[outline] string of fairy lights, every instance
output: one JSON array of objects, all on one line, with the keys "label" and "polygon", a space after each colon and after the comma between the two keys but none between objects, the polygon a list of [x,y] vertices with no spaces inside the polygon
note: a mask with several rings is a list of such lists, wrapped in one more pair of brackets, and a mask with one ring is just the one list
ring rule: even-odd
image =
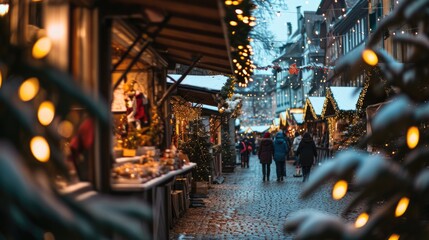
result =
[{"label": "string of fairy lights", "polygon": [[245,86],[252,80],[250,76],[256,66],[255,66],[250,58],[254,54],[252,46],[250,44],[249,33],[254,26],[256,26],[256,18],[251,15],[251,10],[254,6],[252,2],[248,0],[225,0],[224,3],[226,11],[225,20],[229,28],[229,36],[231,48],[231,55],[234,67],[234,73],[237,79],[238,84],[240,87]]}]

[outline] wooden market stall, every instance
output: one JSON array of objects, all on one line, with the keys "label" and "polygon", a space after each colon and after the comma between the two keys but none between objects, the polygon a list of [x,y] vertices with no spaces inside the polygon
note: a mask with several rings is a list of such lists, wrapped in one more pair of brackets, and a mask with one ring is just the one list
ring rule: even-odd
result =
[{"label": "wooden market stall", "polygon": [[335,151],[341,149],[346,146],[347,136],[350,127],[359,122],[359,116],[357,112],[357,105],[361,96],[362,87],[329,87],[326,92],[326,99],[325,99],[321,115],[322,118],[327,120],[328,124],[329,142],[329,148]]},{"label": "wooden market stall", "polygon": [[[49,141],[54,157],[65,161],[71,177],[58,180],[58,187],[72,196],[74,192],[88,196],[98,193],[117,195],[136,196],[151,206],[154,218],[151,222],[150,231],[154,239],[167,239],[172,222],[172,193],[182,189],[182,203],[186,201],[187,183],[190,178],[189,174],[196,166],[174,152],[171,143],[173,132],[170,104],[169,100],[180,84],[193,68],[197,67],[221,74],[241,73],[236,76],[240,84],[247,84],[252,67],[248,64],[251,56],[239,56],[244,50],[252,52],[247,36],[251,27],[239,21],[233,30],[228,29],[230,20],[237,17],[235,10],[239,7],[244,15],[250,17],[250,1],[236,1],[241,6],[215,1],[181,0],[114,0],[101,3],[93,0],[47,1],[18,1],[2,1],[2,31],[7,37],[4,43],[10,40],[12,48],[7,47],[7,51],[26,49],[15,56],[13,61],[31,62],[27,75],[40,72],[41,93],[38,100],[30,103],[35,109],[42,100],[50,99],[56,112],[54,126],[40,126],[42,130],[49,127]],[[172,84],[167,87],[167,72],[177,64],[188,66]],[[35,45],[34,51],[26,51]]]}]

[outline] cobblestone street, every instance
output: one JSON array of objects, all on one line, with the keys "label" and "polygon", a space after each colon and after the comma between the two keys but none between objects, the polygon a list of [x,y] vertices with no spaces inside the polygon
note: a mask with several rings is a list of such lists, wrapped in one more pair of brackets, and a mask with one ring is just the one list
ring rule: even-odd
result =
[{"label": "cobblestone street", "polygon": [[[337,215],[341,214],[342,209],[351,198],[353,194],[349,194],[339,202],[332,200],[331,195],[331,184],[327,184],[309,198],[304,200],[299,198],[302,185],[302,178],[293,178],[294,168],[290,161],[287,165],[287,176],[284,182],[276,182],[275,163],[271,164],[271,174],[269,182],[262,182],[261,166],[256,156],[252,156],[250,160],[250,169],[237,167],[234,173],[224,174],[225,183],[217,185],[212,185],[207,198],[203,199],[206,207],[190,208],[171,231],[170,239],[293,239],[293,236],[283,234],[283,225],[289,214],[300,209],[311,208]],[[356,212],[352,212],[345,216],[346,221],[351,221],[357,216]]]}]

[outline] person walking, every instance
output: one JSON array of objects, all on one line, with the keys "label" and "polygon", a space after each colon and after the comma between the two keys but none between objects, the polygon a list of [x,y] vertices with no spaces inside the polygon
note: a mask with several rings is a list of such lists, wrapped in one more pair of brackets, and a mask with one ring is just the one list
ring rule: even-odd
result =
[{"label": "person walking", "polygon": [[249,168],[249,159],[250,153],[252,150],[252,148],[247,138],[244,138],[241,142],[240,146],[241,164],[241,168]]},{"label": "person walking", "polygon": [[301,177],[302,175],[301,171],[301,167],[298,163],[297,151],[300,143],[302,139],[302,137],[299,133],[298,131],[296,132],[295,133],[295,137],[293,140],[292,147],[294,158],[295,171],[294,177]]},{"label": "person walking", "polygon": [[262,136],[264,137],[260,140],[258,152],[258,157],[262,166],[263,181],[269,181],[270,177],[270,170],[273,157],[274,153],[274,149],[273,142],[271,138],[271,133],[267,132]]},{"label": "person walking", "polygon": [[285,176],[286,176],[285,171],[286,156],[288,155],[288,147],[283,132],[282,133],[281,131],[276,134],[274,142],[274,160],[276,164],[277,181],[283,181]]},{"label": "person walking", "polygon": [[311,168],[314,164],[317,157],[317,151],[315,143],[312,138],[310,134],[307,132],[305,132],[297,150],[297,155],[299,158],[299,163],[302,168],[303,182],[309,181],[308,180],[308,179],[310,175]]}]

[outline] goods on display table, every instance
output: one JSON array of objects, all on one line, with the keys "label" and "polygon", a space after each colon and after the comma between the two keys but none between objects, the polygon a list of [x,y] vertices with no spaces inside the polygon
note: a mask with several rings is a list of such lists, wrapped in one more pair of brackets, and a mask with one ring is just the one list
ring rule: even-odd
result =
[{"label": "goods on display table", "polygon": [[146,151],[143,155],[132,157],[127,157],[117,158],[112,172],[112,176],[114,183],[135,183],[140,184],[161,176],[175,170],[182,169],[183,166],[191,164],[186,154],[169,149],[165,150],[164,154],[160,156],[155,149]]}]

